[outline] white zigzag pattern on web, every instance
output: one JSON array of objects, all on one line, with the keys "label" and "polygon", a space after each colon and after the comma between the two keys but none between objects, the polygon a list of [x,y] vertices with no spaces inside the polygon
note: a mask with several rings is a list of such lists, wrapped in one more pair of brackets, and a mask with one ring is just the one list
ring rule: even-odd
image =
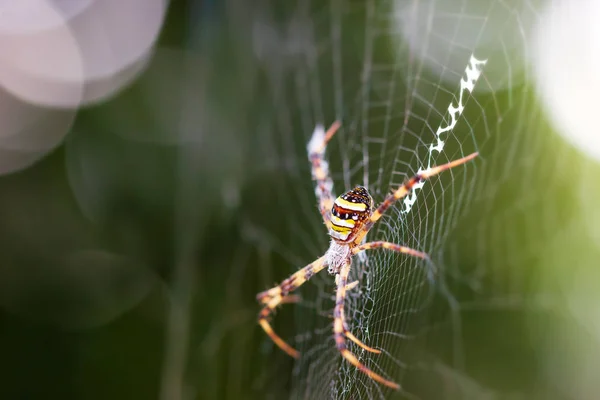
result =
[{"label": "white zigzag pattern on web", "polygon": [[[444,149],[445,142],[439,137],[444,133],[451,131],[455,126],[460,116],[464,110],[463,98],[465,91],[472,92],[482,72],[482,66],[486,64],[488,60],[478,60],[472,54],[465,70],[466,78],[462,78],[460,83],[461,88],[457,108],[451,102],[447,110],[452,121],[445,127],[439,126],[436,132],[437,143],[430,144],[429,151],[428,167],[425,169],[420,169],[419,172],[420,173],[431,167],[431,162],[434,151],[440,152]],[[404,201],[405,209],[401,212],[405,214],[410,212],[417,198],[417,192],[424,186],[425,182],[424,180],[413,187],[413,189],[409,195],[405,197]]]}]

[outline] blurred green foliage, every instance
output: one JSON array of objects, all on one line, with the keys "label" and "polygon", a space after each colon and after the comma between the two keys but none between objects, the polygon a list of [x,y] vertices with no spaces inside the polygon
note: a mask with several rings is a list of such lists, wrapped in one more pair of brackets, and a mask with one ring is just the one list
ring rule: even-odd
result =
[{"label": "blurred green foliage", "polygon": [[[258,62],[251,40],[252,22],[259,11],[268,10],[275,23],[285,28],[292,6],[205,2],[172,2],[151,66],[134,84],[103,104],[81,110],[66,142],[34,166],[0,179],[0,260],[6,282],[1,283],[0,346],[0,399],[14,399],[279,399],[288,397],[293,384],[292,361],[272,347],[254,322],[258,309],[253,295],[297,268],[291,261],[308,262],[326,248],[325,231],[310,241],[323,244],[317,250],[296,241],[298,231],[309,237],[319,223],[315,207],[314,220],[282,223],[290,208],[280,193],[289,191],[302,204],[314,203],[308,165],[303,165],[305,143],[311,129],[304,114],[287,101],[298,82],[282,66]],[[587,391],[569,393],[563,386],[557,391],[551,378],[570,368],[548,354],[582,336],[594,355],[599,350],[560,301],[566,276],[563,265],[572,261],[584,274],[597,258],[582,260],[596,249],[578,236],[585,216],[573,207],[575,193],[569,189],[581,170],[596,170],[554,138],[525,82],[524,86],[479,96],[491,124],[487,131],[474,133],[484,157],[475,174],[479,196],[448,240],[456,265],[449,265],[448,288],[466,305],[461,316],[462,361],[457,363],[445,299],[431,325],[444,320],[444,328],[427,336],[424,346],[439,359],[438,370],[408,371],[402,384],[423,398],[512,398],[592,398]],[[347,14],[342,48],[344,77],[360,75],[364,26],[360,6]],[[474,252],[480,226],[497,236],[498,247],[487,247],[488,268],[476,289],[469,279],[481,255]],[[283,337],[294,336],[296,321],[291,307],[277,316],[276,327]],[[332,120],[336,82],[327,81],[321,91],[322,112]],[[328,14],[328,8],[315,3],[308,13],[316,25]],[[361,82],[349,80],[342,85],[353,101]],[[577,366],[578,351],[561,350]],[[479,121],[476,107],[466,110],[466,118]],[[330,157],[339,164],[341,147],[333,147]],[[383,45],[372,50],[393,62]],[[502,163],[514,150],[517,154],[513,166]],[[496,106],[506,110],[503,121],[496,121]],[[289,253],[304,254],[300,260],[290,260]],[[275,82],[281,93],[265,90]],[[374,121],[372,137],[378,137],[378,123]],[[279,242],[288,252],[275,248],[272,243]],[[420,144],[415,137],[402,144]],[[590,293],[598,287],[590,282]]]}]

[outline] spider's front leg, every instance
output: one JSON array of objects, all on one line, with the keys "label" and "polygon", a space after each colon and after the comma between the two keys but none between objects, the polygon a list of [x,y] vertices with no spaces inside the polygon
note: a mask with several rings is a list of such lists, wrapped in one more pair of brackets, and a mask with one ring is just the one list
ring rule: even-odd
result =
[{"label": "spider's front leg", "polygon": [[289,355],[295,358],[299,358],[299,352],[289,345],[274,332],[269,322],[270,316],[279,305],[286,303],[293,302],[296,297],[288,295],[317,273],[326,267],[326,257],[323,256],[299,270],[288,278],[284,280],[281,284],[270,289],[262,292],[257,295],[257,300],[265,305],[259,314],[258,322],[263,329],[272,340],[276,344]]},{"label": "spider's front leg", "polygon": [[379,205],[361,229],[361,233],[357,235],[354,241],[355,245],[359,245],[366,234],[373,226],[394,203],[403,198],[412,191],[417,184],[441,173],[442,172],[466,163],[478,156],[477,151],[460,159],[452,161],[442,165],[432,167],[424,171],[418,173],[405,182],[392,193],[387,195],[383,202]]},{"label": "spider's front leg", "polygon": [[367,250],[382,248],[420,258],[427,260],[430,258],[427,254],[411,248],[393,243],[384,241],[374,241],[372,242],[364,243],[352,249],[352,254],[354,255],[360,252]]},{"label": "spider's front leg", "polygon": [[315,194],[319,203],[319,209],[325,224],[329,229],[330,225],[330,212],[333,206],[334,201],[333,188],[333,182],[330,176],[328,163],[325,159],[325,153],[327,144],[337,131],[342,124],[336,120],[326,132],[322,126],[317,126],[314,131],[310,141],[307,146],[308,156],[311,163],[312,174],[312,178],[316,181]]}]

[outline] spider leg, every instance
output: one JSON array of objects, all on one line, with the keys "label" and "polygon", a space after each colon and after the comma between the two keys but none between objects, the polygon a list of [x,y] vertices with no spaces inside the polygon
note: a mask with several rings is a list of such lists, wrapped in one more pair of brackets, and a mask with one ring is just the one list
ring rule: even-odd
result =
[{"label": "spider leg", "polygon": [[[278,285],[272,288],[257,294],[256,299],[263,304],[267,304],[273,298],[277,296],[284,298],[291,292],[295,290],[317,273],[326,267],[325,262],[325,255],[316,260],[299,270],[283,281]],[[285,302],[293,302],[291,301],[282,301]]]},{"label": "spider leg", "polygon": [[339,274],[339,280],[336,295],[336,302],[334,312],[334,337],[338,351],[347,361],[372,379],[389,387],[397,390],[401,387],[396,383],[386,379],[373,371],[359,361],[357,357],[351,352],[347,348],[345,341],[346,335],[344,313],[344,303],[346,295],[347,278],[349,274],[351,264],[349,260],[341,270]]},{"label": "spider leg", "polygon": [[387,195],[384,200],[372,214],[369,220],[364,224],[360,234],[358,234],[354,242],[354,243],[359,244],[367,233],[377,221],[381,218],[385,211],[397,201],[406,196],[413,188],[416,185],[422,181],[439,174],[444,171],[466,163],[479,155],[476,152],[462,158],[439,166],[435,166],[428,169],[413,176],[392,193]]},{"label": "spider leg", "polygon": [[[356,254],[362,251],[379,248],[383,248],[417,257],[425,259],[429,259],[427,254],[407,247],[384,241],[375,241],[373,242],[365,243],[352,249],[352,253]],[[370,352],[377,353],[381,353],[381,351],[366,345],[353,335],[349,330],[345,322],[344,327],[345,336],[363,349]],[[355,281],[346,285],[346,291],[353,289],[354,287],[358,285],[359,281]]]},{"label": "spider leg", "polygon": [[319,204],[319,209],[325,224],[329,229],[330,226],[330,212],[334,203],[334,197],[332,192],[333,188],[333,182],[329,174],[329,169],[328,164],[324,157],[327,144],[337,131],[342,123],[336,120],[326,132],[325,132],[322,126],[317,126],[307,147],[309,159],[312,167],[312,176],[316,183],[315,193]]},{"label": "spider leg", "polygon": [[347,291],[351,290],[359,284],[359,281],[357,280],[353,282],[346,285],[346,291]]},{"label": "spider leg", "polygon": [[[381,353],[381,351],[366,345],[353,335],[348,328],[346,323],[344,322],[344,332],[347,338],[354,342],[356,344],[367,351],[375,353]],[[354,288],[359,284],[358,280],[350,283],[346,285],[346,291],[352,290]],[[340,283],[339,282],[339,275],[336,276],[336,282]],[[345,317],[344,320],[345,321]]]},{"label": "spider leg", "polygon": [[270,316],[279,305],[298,301],[300,297],[288,294],[295,290],[307,281],[318,272],[325,268],[325,256],[323,256],[299,270],[286,279],[278,286],[262,292],[257,295],[257,300],[265,305],[259,314],[258,322],[268,336],[284,351],[289,355],[295,358],[299,358],[299,352],[289,345],[274,332],[269,322]]},{"label": "spider leg", "polygon": [[274,332],[268,320],[269,316],[273,311],[282,301],[282,298],[279,294],[271,299],[261,311],[259,314],[258,322],[265,332],[277,346],[278,346],[289,355],[292,357],[297,358],[299,357],[299,352],[289,345]]},{"label": "spider leg", "polygon": [[388,249],[397,252],[428,260],[429,256],[425,253],[415,250],[411,248],[395,244],[390,242],[380,241],[374,241],[372,242],[364,243],[352,249],[352,253],[356,254],[362,251],[381,248]]},{"label": "spider leg", "polygon": [[377,354],[381,353],[381,351],[379,350],[366,345],[353,335],[348,329],[345,323],[344,326],[344,332],[345,336],[356,344],[360,347],[367,351]]}]

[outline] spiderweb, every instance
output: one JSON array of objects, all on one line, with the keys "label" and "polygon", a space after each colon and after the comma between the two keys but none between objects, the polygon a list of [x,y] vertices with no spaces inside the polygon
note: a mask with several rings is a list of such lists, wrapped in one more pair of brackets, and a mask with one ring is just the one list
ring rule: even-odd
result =
[{"label": "spiderweb", "polygon": [[[347,318],[351,332],[366,343],[383,351],[373,356],[350,343],[350,349],[372,370],[402,384],[401,397],[417,393],[420,398],[491,398],[498,389],[485,373],[481,382],[471,378],[462,332],[472,310],[548,307],[544,296],[532,295],[528,279],[520,270],[537,255],[546,235],[561,221],[552,205],[539,209],[540,196],[521,194],[550,183],[550,171],[535,184],[531,178],[532,163],[549,164],[553,156],[533,133],[539,130],[540,113],[528,82],[529,35],[535,24],[543,2],[531,1],[351,1],[333,0],[326,2],[298,2],[283,9],[267,2],[255,12],[253,30],[254,51],[263,66],[272,108],[260,123],[260,143],[259,156],[266,170],[283,169],[291,179],[273,183],[273,212],[287,216],[277,222],[286,233],[275,238],[253,231],[252,237],[260,237],[289,264],[270,268],[265,279],[279,280],[324,253],[329,243],[314,200],[309,164],[303,151],[316,125],[341,120],[343,125],[326,150],[336,196],[358,184],[366,185],[377,203],[391,190],[420,170],[480,151],[482,157],[422,184],[414,193],[389,210],[366,238],[370,240],[387,240],[429,253],[432,263],[379,250],[355,258],[350,279],[361,282],[346,298]],[[291,381],[292,399],[388,398],[393,392],[375,383],[340,358],[332,337],[334,278],[322,272],[299,290],[303,302],[283,307],[274,320],[293,312],[293,329],[275,322],[277,329],[303,355],[294,365]],[[280,351],[267,342],[264,351]],[[551,173],[560,174],[558,164]]]}]

